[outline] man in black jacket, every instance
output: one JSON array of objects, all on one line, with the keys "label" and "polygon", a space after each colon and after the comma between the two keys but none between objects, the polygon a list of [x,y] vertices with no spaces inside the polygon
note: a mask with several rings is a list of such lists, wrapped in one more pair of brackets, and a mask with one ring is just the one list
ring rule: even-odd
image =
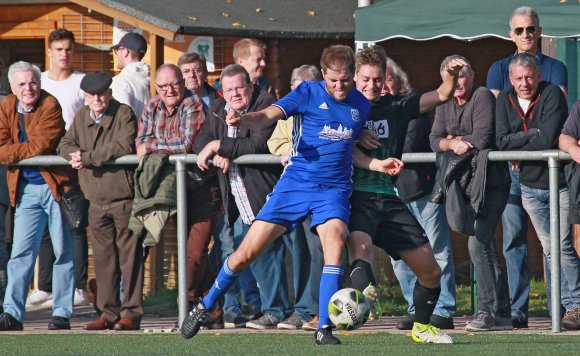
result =
[{"label": "man in black jacket", "polygon": [[[246,154],[263,154],[269,152],[267,142],[275,128],[275,124],[257,130],[228,126],[225,121],[227,113],[231,110],[241,113],[254,112],[270,106],[275,99],[263,89],[251,84],[248,72],[240,65],[234,64],[222,69],[221,80],[224,97],[217,100],[212,105],[210,113],[195,142],[194,151],[198,153],[198,166],[205,171],[209,168],[208,160],[212,159],[213,165],[221,169],[219,174],[220,188],[228,223],[233,224],[239,216],[243,223],[244,236],[266,200],[267,195],[271,192],[280,174],[280,167],[271,165],[239,165],[232,163],[233,159]],[[263,316],[258,319],[245,323],[246,327],[258,329],[275,328],[280,321],[285,319],[290,309],[287,291],[287,283],[285,271],[283,240],[280,239],[268,246],[264,252],[251,266],[251,270],[260,286]],[[238,323],[232,320],[236,318],[240,321],[240,314],[235,297],[226,293],[224,306],[225,322],[233,321],[235,325],[242,324],[243,320]]]},{"label": "man in black jacket", "polygon": [[[509,65],[510,78],[513,88],[502,91],[498,97],[496,111],[496,128],[498,149],[505,150],[534,151],[539,150],[554,149],[558,147],[558,139],[567,116],[567,103],[563,92],[556,85],[540,81],[542,74],[535,57],[525,52],[514,56]],[[567,219],[569,210],[569,192],[561,169],[558,179],[560,211],[560,227],[562,284],[561,303],[567,309],[561,324],[567,329],[580,330],[580,260],[572,245],[572,233]],[[545,162],[524,161],[519,164],[523,206],[529,215],[542,245],[545,257],[550,258],[550,231],[549,172]]]}]

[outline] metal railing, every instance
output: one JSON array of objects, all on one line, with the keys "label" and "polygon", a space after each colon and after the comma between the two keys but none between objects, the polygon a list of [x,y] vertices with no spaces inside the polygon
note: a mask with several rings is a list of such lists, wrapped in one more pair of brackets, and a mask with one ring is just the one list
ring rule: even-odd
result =
[{"label": "metal railing", "polygon": [[[551,262],[551,298],[552,332],[560,332],[560,299],[560,241],[558,172],[561,160],[571,160],[567,153],[556,150],[545,150],[543,151],[514,151],[510,152],[494,151],[489,153],[489,161],[521,161],[525,160],[540,161],[547,161],[549,174]],[[187,226],[186,175],[187,165],[196,163],[197,155],[191,154],[178,154],[170,156],[169,160],[175,167],[177,178],[177,235],[178,257],[178,306],[179,312],[178,321],[180,326],[186,315],[188,309],[187,292]],[[67,161],[59,156],[37,156],[20,161],[14,164],[21,166],[35,166],[68,165]],[[245,155],[232,161],[238,164],[280,164],[280,156],[268,155]],[[401,159],[406,163],[420,163],[435,162],[436,157],[435,153],[405,153]],[[138,164],[137,155],[128,155],[106,163],[116,165]]]}]

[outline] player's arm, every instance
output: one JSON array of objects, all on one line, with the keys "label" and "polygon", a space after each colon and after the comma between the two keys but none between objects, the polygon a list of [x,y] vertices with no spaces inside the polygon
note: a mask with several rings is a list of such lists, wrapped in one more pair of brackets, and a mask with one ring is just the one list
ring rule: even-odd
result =
[{"label": "player's arm", "polygon": [[358,168],[380,172],[393,176],[398,175],[404,166],[403,162],[398,159],[394,158],[388,158],[384,160],[380,160],[375,158],[372,158],[366,155],[355,145],[353,145],[353,159],[354,165]]},{"label": "player's arm", "polygon": [[285,118],[284,113],[280,107],[272,105],[260,111],[242,114],[239,113],[234,110],[230,110],[227,114],[226,119],[226,123],[230,126],[242,126],[251,129],[259,129],[271,125],[273,122]]},{"label": "player's arm", "polygon": [[434,109],[438,106],[446,102],[452,98],[454,94],[460,72],[466,64],[463,60],[457,59],[453,59],[448,64],[444,74],[442,83],[436,90],[423,94],[420,99],[420,112],[423,113],[428,112]]}]

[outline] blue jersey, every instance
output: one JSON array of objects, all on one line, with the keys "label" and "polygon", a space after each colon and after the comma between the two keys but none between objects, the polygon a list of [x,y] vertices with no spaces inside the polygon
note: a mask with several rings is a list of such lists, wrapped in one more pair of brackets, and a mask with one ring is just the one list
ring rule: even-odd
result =
[{"label": "blue jersey", "polygon": [[307,182],[351,189],[352,165],[352,144],[358,137],[365,124],[370,108],[368,100],[359,92],[355,89],[351,90],[344,101],[337,101],[326,91],[325,82],[305,82],[278,101],[273,104],[283,110],[285,117],[294,116],[293,139],[293,146],[289,162],[284,171],[284,175],[290,175],[295,180],[301,182]]}]

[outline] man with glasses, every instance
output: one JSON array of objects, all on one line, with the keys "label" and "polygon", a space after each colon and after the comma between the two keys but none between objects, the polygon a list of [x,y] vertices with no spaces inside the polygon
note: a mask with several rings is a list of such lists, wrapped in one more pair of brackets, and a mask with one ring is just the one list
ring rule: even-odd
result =
[{"label": "man with glasses", "polygon": [[[248,154],[262,154],[269,153],[267,143],[275,127],[275,122],[258,129],[240,128],[226,124],[226,118],[231,112],[242,113],[255,112],[270,106],[275,99],[264,90],[251,83],[250,76],[244,67],[234,63],[224,68],[221,75],[224,97],[215,102],[195,144],[194,151],[198,153],[197,165],[204,171],[209,168],[209,160],[220,169],[218,174],[227,223],[232,226],[238,218],[242,221],[242,232],[235,231],[234,249],[244,242],[246,234],[252,225],[279,177],[281,170],[278,166],[265,164],[255,165],[239,165],[231,162],[237,157]],[[263,316],[251,321],[242,315],[237,299],[237,294],[233,289],[224,294],[224,321],[236,327],[244,326],[256,329],[266,329],[275,328],[279,322],[283,321],[289,313],[290,308],[287,289],[286,271],[284,261],[285,251],[282,239],[264,248],[263,254],[251,266],[251,271],[259,285]]]},{"label": "man with glasses", "polygon": [[[136,118],[131,108],[113,99],[110,87],[112,79],[109,75],[101,72],[94,72],[85,76],[79,85],[85,93],[84,97],[88,105],[78,111],[70,128],[60,142],[58,152],[78,173],[80,186],[86,198],[90,201],[89,214],[89,223],[92,234],[92,246],[96,278],[98,286],[97,307],[103,312],[96,321],[84,325],[84,330],[138,330],[142,314],[143,258],[142,243],[128,227],[132,206],[133,196],[132,169],[127,167],[104,165],[110,160],[134,153],[134,141],[136,133]],[[123,301],[118,300],[121,275],[124,288]]]},{"label": "man with glasses", "polygon": [[[31,167],[9,166],[7,177],[10,203],[15,208],[14,235],[11,257],[8,263],[9,280],[4,301],[4,313],[0,315],[0,331],[22,331],[25,317],[25,304],[41,239],[47,225],[49,231],[56,259],[53,265],[53,292],[52,319],[47,327],[51,330],[70,329],[70,320],[73,310],[74,277],[73,246],[69,230],[63,223],[63,216],[58,203],[66,186],[71,184],[71,169],[67,167]],[[39,68],[26,62],[16,62],[9,67],[8,76],[13,94],[7,96],[0,106],[0,164],[5,165],[35,156],[56,154],[56,148],[65,131],[65,123],[62,117],[62,111],[57,99],[40,88],[41,74]]]},{"label": "man with glasses", "polygon": [[[503,242],[503,250],[507,265],[508,279],[511,298],[512,320],[514,328],[528,328],[528,312],[530,285],[530,272],[527,251],[527,237],[528,218],[522,206],[520,184],[519,185],[520,169],[510,165],[510,170],[512,181],[508,202],[502,216]],[[542,77],[541,80],[557,85],[567,95],[567,69],[563,63],[540,52],[538,46],[542,31],[538,14],[532,7],[523,6],[514,10],[510,17],[510,36],[517,47],[515,53],[492,64],[487,74],[487,86],[497,98],[500,91],[512,87],[509,77],[508,66],[513,57],[519,53],[529,53],[535,57],[540,67]]]},{"label": "man with glasses", "polygon": [[128,33],[121,38],[117,45],[111,47],[116,57],[117,63],[117,68],[121,69],[121,72],[113,78],[113,82],[111,86],[113,97],[120,102],[129,105],[134,111],[137,117],[140,118],[144,109],[150,98],[149,66],[141,61],[147,51],[147,43],[143,36],[137,33]]}]

